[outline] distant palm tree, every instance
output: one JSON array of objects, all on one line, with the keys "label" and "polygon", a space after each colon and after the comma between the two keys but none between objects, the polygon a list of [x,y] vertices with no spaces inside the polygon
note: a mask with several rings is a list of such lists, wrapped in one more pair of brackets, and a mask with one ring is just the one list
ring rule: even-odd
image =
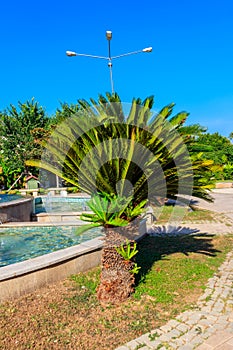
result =
[{"label": "distant palm tree", "polygon": [[[83,214],[82,218],[90,223],[86,226],[81,226],[80,232],[91,227],[102,226],[105,230],[105,242],[102,257],[102,267],[101,282],[97,293],[100,300],[106,302],[117,302],[122,301],[130,295],[134,287],[134,272],[137,272],[137,266],[133,260],[126,262],[124,256],[128,250],[129,257],[134,246],[132,242],[138,221],[143,213],[147,202],[159,204],[161,198],[176,198],[181,195],[187,198],[193,193],[193,164],[186,146],[190,141],[189,137],[182,138],[178,132],[186,120],[188,113],[182,112],[172,116],[174,103],[165,107],[157,113],[152,113],[153,97],[149,97],[143,101],[135,98],[126,114],[118,94],[107,94],[105,98],[101,94],[97,102],[91,99],[91,103],[84,100],[78,100],[83,113],[70,117],[57,127],[46,146],[46,151],[40,162],[33,160],[26,163],[32,166],[39,166],[54,173],[92,196],[89,204],[94,214]],[[194,177],[196,190],[195,194],[204,199],[209,199],[206,184],[201,183],[199,176]],[[194,172],[200,174],[202,167],[209,167],[198,159],[195,163]],[[126,252],[119,255],[120,250],[115,248],[121,246]]]}]

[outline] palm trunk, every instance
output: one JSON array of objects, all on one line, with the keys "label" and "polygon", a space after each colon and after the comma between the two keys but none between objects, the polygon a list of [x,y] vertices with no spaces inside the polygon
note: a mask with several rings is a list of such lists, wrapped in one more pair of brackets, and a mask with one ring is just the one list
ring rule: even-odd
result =
[{"label": "palm trunk", "polygon": [[[134,290],[134,286],[135,282],[134,274],[130,272],[133,268],[135,264],[133,260],[126,260],[116,251],[115,247],[119,247],[122,243],[126,243],[127,238],[125,234],[124,235],[126,228],[117,228],[119,230],[107,228],[106,233],[105,240],[102,254],[101,267],[101,273],[100,284],[97,290],[97,296],[100,302],[106,304],[110,303],[113,304],[117,304],[122,302],[126,300],[131,294]],[[135,241],[131,240],[129,241],[133,243]]]}]

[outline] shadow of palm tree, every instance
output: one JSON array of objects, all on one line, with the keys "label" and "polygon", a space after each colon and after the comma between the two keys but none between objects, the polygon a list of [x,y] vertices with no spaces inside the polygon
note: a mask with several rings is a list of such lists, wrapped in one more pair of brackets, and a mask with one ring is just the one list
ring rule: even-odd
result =
[{"label": "shadow of palm tree", "polygon": [[192,229],[188,227],[180,226],[176,226],[169,224],[167,225],[160,225],[156,226],[156,225],[149,229],[148,232],[150,235],[151,236],[166,237],[170,237],[188,235],[192,235],[198,233],[196,232],[200,232],[199,229]]},{"label": "shadow of palm tree", "polygon": [[169,259],[169,255],[176,253],[181,253],[187,256],[191,253],[203,254],[209,256],[217,256],[215,255],[221,251],[215,249],[212,240],[213,235],[206,233],[202,233],[197,229],[190,229],[186,227],[177,227],[172,232],[171,227],[162,226],[158,228],[157,232],[147,236],[138,243],[138,253],[135,260],[136,262],[141,268],[136,276],[136,285],[146,275],[156,261],[163,259]]}]

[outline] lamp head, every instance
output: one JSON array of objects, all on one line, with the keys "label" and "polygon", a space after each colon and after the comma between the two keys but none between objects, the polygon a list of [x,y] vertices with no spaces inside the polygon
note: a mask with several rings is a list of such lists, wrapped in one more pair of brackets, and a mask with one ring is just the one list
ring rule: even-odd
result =
[{"label": "lamp head", "polygon": [[77,56],[76,52],[70,51],[66,51],[66,55],[70,57],[75,56]]},{"label": "lamp head", "polygon": [[149,48],[145,48],[141,51],[146,52],[152,52],[152,47],[147,47]]},{"label": "lamp head", "polygon": [[106,31],[106,37],[108,41],[109,39],[109,42],[112,38],[112,31]]}]

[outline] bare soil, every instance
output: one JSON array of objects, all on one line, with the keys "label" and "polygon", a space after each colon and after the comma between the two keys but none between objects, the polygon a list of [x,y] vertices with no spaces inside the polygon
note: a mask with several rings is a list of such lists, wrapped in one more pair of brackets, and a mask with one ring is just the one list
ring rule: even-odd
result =
[{"label": "bare soil", "polygon": [[[120,306],[112,306],[104,307],[100,305],[96,299],[95,295],[91,296],[92,302],[83,302],[76,298],[78,293],[72,281],[67,280],[64,282],[55,284],[39,291],[23,297],[15,301],[3,304],[0,308],[1,313],[0,320],[0,349],[8,350],[19,349],[72,349],[89,350],[104,349],[108,350],[113,349],[165,323],[170,317],[174,309],[176,313],[176,305],[171,305],[168,311],[160,305],[154,306],[150,303],[154,298],[144,296],[143,300],[137,301],[132,299]],[[197,290],[186,296],[186,303],[193,304],[201,293]]]},{"label": "bare soil", "polygon": [[[54,284],[13,301],[6,302],[0,305],[0,350],[44,349],[49,350],[77,350],[112,350],[141,335],[164,324],[170,319],[186,309],[192,307],[203,292],[203,280],[196,279],[191,290],[174,282],[171,292],[174,296],[171,302],[157,302],[155,298],[145,291],[138,300],[133,295],[125,302],[119,305],[102,305],[98,302],[92,283],[93,279],[98,285],[99,267],[85,274],[85,283],[78,283],[70,279]],[[162,266],[163,259],[158,260],[160,265],[153,267],[159,275],[161,268],[170,267],[173,259],[182,259],[184,255],[178,246],[174,252],[174,244],[171,243],[169,259],[167,253],[164,262],[166,266]],[[204,265],[210,256],[200,254],[200,249],[193,250],[194,244],[187,240],[185,251],[186,259],[201,259]],[[224,238],[216,238],[211,241],[216,251],[226,245]],[[162,249],[159,256],[163,256],[164,248],[153,245],[150,241],[145,248],[149,251]],[[210,253],[209,242],[205,250]],[[203,244],[198,243],[203,252]],[[170,271],[173,276],[175,271]]]}]

